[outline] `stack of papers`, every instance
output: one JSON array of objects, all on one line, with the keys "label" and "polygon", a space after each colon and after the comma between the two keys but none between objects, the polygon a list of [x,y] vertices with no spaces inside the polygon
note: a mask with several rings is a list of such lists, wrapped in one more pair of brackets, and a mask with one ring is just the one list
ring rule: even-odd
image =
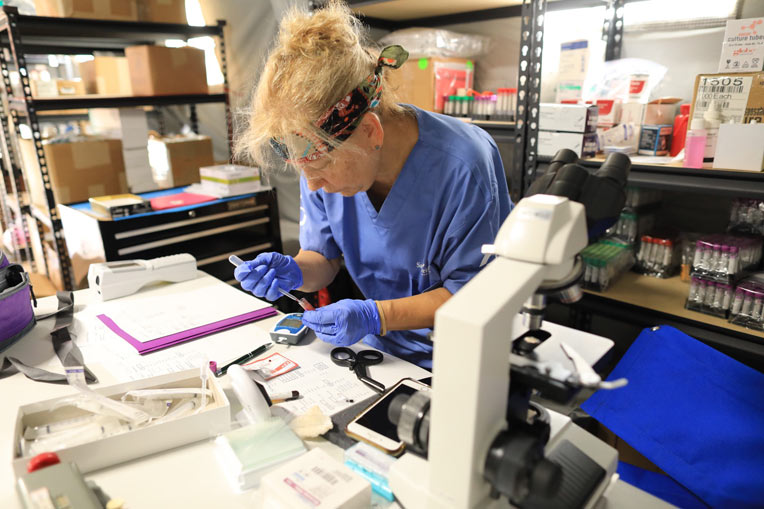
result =
[{"label": "stack of papers", "polygon": [[[104,303],[97,317],[106,327],[133,346],[141,355],[153,351],[275,315],[277,310],[266,302],[247,299],[243,300],[229,299],[232,288],[223,285],[213,284],[199,288],[195,279],[175,285],[176,296],[168,295],[160,291],[145,292],[115,301]],[[187,286],[187,292],[180,288],[181,284]],[[182,300],[177,295],[183,295]]]}]

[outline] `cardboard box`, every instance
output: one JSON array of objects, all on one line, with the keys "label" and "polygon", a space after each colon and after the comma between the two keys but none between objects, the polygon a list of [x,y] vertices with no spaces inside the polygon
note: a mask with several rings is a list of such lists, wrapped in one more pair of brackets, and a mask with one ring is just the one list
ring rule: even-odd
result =
[{"label": "cardboard box", "polygon": [[30,79],[30,86],[32,95],[34,98],[57,97],[58,95],[58,87],[56,81],[46,80],[48,81],[34,79]]},{"label": "cardboard box", "polygon": [[716,74],[702,74],[697,76],[695,83],[689,123],[695,118],[703,118],[703,114],[709,109],[711,101],[715,101],[722,107],[725,124],[731,121],[735,123],[750,123],[754,121],[764,124],[764,72],[758,73]]},{"label": "cardboard box", "polygon": [[84,83],[80,80],[69,80],[57,79],[56,82],[57,92],[59,96],[81,96],[86,94]]},{"label": "cardboard box", "polygon": [[205,94],[209,92],[206,72],[204,51],[199,49],[190,47],[172,48],[161,46],[145,45],[128,47],[124,50],[128,61],[133,94],[139,96],[173,95],[192,94]]},{"label": "cardboard box", "polygon": [[37,16],[97,19],[107,20],[138,21],[137,5],[135,0],[34,0]]},{"label": "cardboard box", "polygon": [[[76,462],[82,474],[208,438],[229,430],[230,425],[230,404],[222,388],[215,377],[210,373],[208,387],[212,393],[204,410],[187,416],[144,427],[55,451],[62,462]],[[24,433],[25,426],[38,426],[65,419],[93,414],[69,405],[52,410],[50,409],[63,398],[56,398],[18,407],[13,443],[19,444]],[[200,388],[199,369],[193,369],[101,388],[94,389],[97,393],[117,400],[129,390],[172,388]],[[23,457],[17,444],[13,449],[13,469],[17,477],[26,472],[27,457]]]},{"label": "cardboard box", "polygon": [[86,93],[93,94],[116,96],[133,96],[129,68],[127,58],[123,57],[97,56],[92,60],[80,63],[79,66],[80,74],[85,86]]},{"label": "cardboard box", "polygon": [[215,196],[232,196],[255,192],[261,190],[261,177],[259,168],[237,165],[226,164],[204,167],[199,169],[202,187],[201,185],[202,190],[210,192]]},{"label": "cardboard box", "polygon": [[596,133],[598,118],[598,107],[594,105],[576,104],[541,103],[540,105],[539,120],[539,129],[545,131],[555,131],[581,133]]},{"label": "cardboard box", "polygon": [[161,187],[167,188],[188,185],[200,181],[200,168],[206,166],[212,166],[214,162],[212,143],[210,138],[206,136],[157,139],[151,138],[148,143],[149,158],[155,182]]},{"label": "cardboard box", "polygon": [[138,12],[139,20],[158,23],[166,23],[187,24],[185,4],[185,0],[138,0]]},{"label": "cardboard box", "polygon": [[727,20],[718,71],[731,73],[742,72],[754,72],[764,70],[764,37],[758,31],[764,32],[764,18],[751,18],[742,20],[736,19]]},{"label": "cardboard box", "polygon": [[713,164],[713,168],[761,172],[764,167],[764,124],[722,124],[719,129],[718,140]]},{"label": "cardboard box", "polygon": [[54,246],[51,242],[42,242],[42,248],[44,251],[45,260],[47,260],[47,276],[57,291],[64,291],[64,284],[60,266],[60,262]]},{"label": "cardboard box", "polygon": [[[121,140],[108,140],[96,139],[66,143],[45,144],[44,150],[54,196],[57,203],[71,203],[85,201],[90,197],[111,194],[122,194],[127,192],[126,179]],[[24,170],[26,174],[32,203],[47,209],[47,201],[33,141],[23,138],[20,142]]]},{"label": "cardboard box", "polygon": [[474,63],[470,60],[458,58],[430,57],[428,58],[412,59],[404,63],[402,67],[389,73],[389,88],[396,94],[398,102],[411,104],[429,111],[443,112],[445,96],[455,95],[459,89],[472,88],[474,75]]},{"label": "cardboard box", "polygon": [[546,131],[539,131],[538,136],[538,152],[540,156],[553,156],[561,149],[566,148],[574,151],[580,158],[594,157],[598,151],[597,133],[577,133]]},{"label": "cardboard box", "polygon": [[582,98],[582,91],[588,68],[588,62],[590,55],[589,40],[577,40],[562,43],[560,49],[560,56],[558,69],[556,95],[555,102],[560,103],[564,101],[572,100],[576,101]]},{"label": "cardboard box", "polygon": [[625,124],[632,124],[641,125],[643,121],[646,105],[642,103],[632,102],[628,102],[621,105],[621,112],[620,123]]},{"label": "cardboard box", "polygon": [[641,130],[638,153],[642,155],[662,156],[667,155],[670,149],[671,137],[673,125],[659,125],[655,126],[643,125]]},{"label": "cardboard box", "polygon": [[764,123],[764,72],[761,73],[711,74],[698,75],[696,78],[688,125],[695,119],[708,117],[716,120],[709,122],[707,118],[706,127],[707,135],[704,162],[713,162],[718,138],[718,129],[721,124],[728,123]]},{"label": "cardboard box", "polygon": [[683,100],[679,98],[668,97],[670,98],[661,98],[651,101],[645,107],[642,124],[647,125],[673,125],[677,111],[678,104]]},{"label": "cardboard box", "polygon": [[611,127],[620,123],[621,111],[621,104],[620,100],[614,99],[599,99],[595,101],[598,108],[598,119],[597,123],[598,127]]}]

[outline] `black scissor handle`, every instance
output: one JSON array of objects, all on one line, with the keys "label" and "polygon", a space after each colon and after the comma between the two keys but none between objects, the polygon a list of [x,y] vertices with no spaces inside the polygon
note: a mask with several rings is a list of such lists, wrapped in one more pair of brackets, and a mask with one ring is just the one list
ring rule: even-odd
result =
[{"label": "black scissor handle", "polygon": [[332,349],[330,355],[333,362],[338,365],[347,367],[351,367],[355,364],[356,360],[356,354],[350,349],[346,347],[337,347]]},{"label": "black scissor handle", "polygon": [[356,358],[361,362],[366,365],[374,365],[382,363],[384,357],[381,352],[374,350],[364,350],[356,353]]}]

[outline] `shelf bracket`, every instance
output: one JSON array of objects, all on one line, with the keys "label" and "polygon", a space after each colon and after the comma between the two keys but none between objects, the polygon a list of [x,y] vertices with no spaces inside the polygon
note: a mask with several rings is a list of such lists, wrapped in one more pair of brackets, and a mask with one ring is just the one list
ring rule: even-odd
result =
[{"label": "shelf bracket", "polygon": [[623,13],[625,0],[608,0],[608,4],[602,30],[602,40],[606,41],[605,60],[609,61],[621,58],[621,54],[624,26],[624,22]]},{"label": "shelf bracket", "polygon": [[538,148],[539,105],[541,92],[541,71],[544,30],[543,26],[547,0],[523,0],[521,15],[521,32],[516,119],[515,151],[512,170],[510,172],[510,194],[515,204],[519,201],[536,176]]}]

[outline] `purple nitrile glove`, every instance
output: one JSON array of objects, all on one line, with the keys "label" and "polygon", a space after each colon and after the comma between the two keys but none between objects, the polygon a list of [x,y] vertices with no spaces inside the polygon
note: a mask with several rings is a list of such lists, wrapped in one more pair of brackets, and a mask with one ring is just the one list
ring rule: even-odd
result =
[{"label": "purple nitrile glove", "polygon": [[381,329],[380,320],[376,303],[372,299],[365,300],[343,299],[338,302],[319,308],[314,311],[304,311],[302,319],[303,323],[316,332],[317,337],[326,342],[339,346],[350,346],[369,334],[379,334]]},{"label": "purple nitrile glove", "polygon": [[301,286],[303,282],[302,272],[295,260],[290,256],[274,252],[260,253],[255,259],[245,262],[237,267],[234,272],[234,277],[240,282],[243,289],[252,293],[258,297],[264,297],[270,301],[274,301],[281,297],[280,288],[286,291],[290,291]]}]

